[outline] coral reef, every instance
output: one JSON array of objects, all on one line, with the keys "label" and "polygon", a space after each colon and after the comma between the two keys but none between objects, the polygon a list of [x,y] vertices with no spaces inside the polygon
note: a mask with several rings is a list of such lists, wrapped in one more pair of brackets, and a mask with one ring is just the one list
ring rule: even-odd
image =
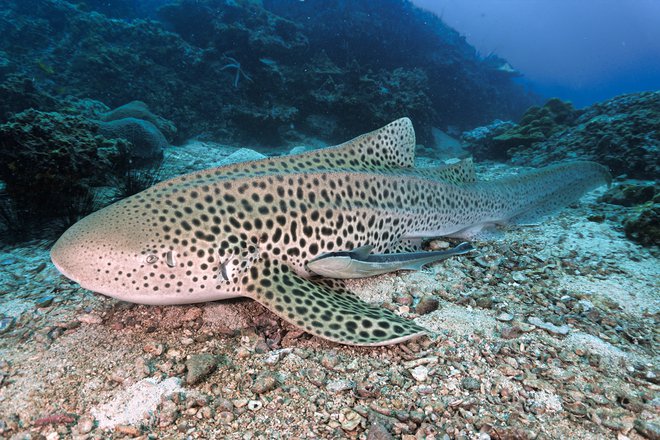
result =
[{"label": "coral reef", "polygon": [[[178,129],[175,133],[169,124],[152,121],[145,106],[132,104],[118,113],[154,123],[173,144],[202,133],[225,141],[264,145],[296,142],[314,136],[329,136],[323,140],[333,142],[367,131],[402,115],[414,116],[421,143],[432,144],[431,128],[454,126],[467,128],[494,118],[517,118],[534,100],[507,75],[494,74],[501,66],[480,58],[458,33],[446,26],[440,19],[401,0],[387,0],[386,7],[366,0],[351,2],[298,2],[293,9],[287,1],[241,2],[225,0],[175,1],[158,8],[158,2],[113,2],[50,0],[8,1],[1,24],[0,58],[8,60],[0,66],[0,84],[17,92],[0,109],[4,116],[31,108],[46,111],[62,111],[57,102],[47,102],[49,97],[61,101],[65,96],[102,101],[112,107],[136,100],[148,103],[154,113],[167,116]],[[322,117],[328,123],[319,125]]]},{"label": "coral reef", "polygon": [[[343,75],[327,74],[324,79],[332,78],[335,83],[346,84],[351,72],[357,70],[358,76],[371,75],[375,72],[385,71],[391,76],[396,69],[421,70],[428,85],[424,93],[429,103],[425,108],[431,115],[427,118],[442,129],[452,125],[466,129],[496,118],[509,118],[513,115],[520,115],[523,109],[535,101],[507,75],[497,74],[499,66],[494,67],[490,61],[482,59],[460,34],[448,26],[437,16],[416,7],[408,0],[362,1],[348,2],[341,0],[313,1],[299,2],[294,9],[288,0],[264,0],[264,6],[275,13],[303,25],[311,48],[317,53],[323,53]],[[358,101],[371,97],[359,87],[351,87],[352,98]],[[431,132],[421,121],[416,128],[421,131],[423,144],[430,140],[423,138]],[[359,131],[370,128],[361,126]],[[397,98],[404,102],[408,98]],[[391,93],[397,93],[393,87]],[[371,105],[378,105],[378,100]]]},{"label": "coral reef", "polygon": [[509,158],[513,164],[539,166],[566,159],[582,159],[593,160],[608,166],[615,175],[625,174],[628,178],[655,179],[660,172],[660,92],[643,92],[616,97],[583,110],[574,110],[570,104],[554,99],[542,107],[532,107],[523,117],[519,123],[503,131],[488,130],[484,137],[469,133],[464,136],[468,149],[480,158]]},{"label": "coral reef", "polygon": [[517,125],[510,122],[495,121],[490,125],[464,133],[463,139],[469,149],[477,159],[496,159],[501,160],[510,157],[512,148],[525,149],[554,135],[561,132],[573,123],[578,114],[571,104],[552,97],[542,106],[533,106],[526,111]]},{"label": "coral reef", "polygon": [[496,145],[494,138],[500,136],[517,127],[515,123],[508,121],[495,120],[491,124],[473,129],[462,133],[461,140],[465,148],[478,160],[490,159],[497,160],[505,160],[508,158],[507,151],[501,148],[501,145]]},{"label": "coral reef", "polygon": [[152,124],[170,141],[175,138],[177,130],[174,124],[170,121],[153,113],[145,103],[141,101],[133,101],[116,108],[112,110],[99,115],[98,119],[107,122],[128,118],[132,118],[147,121]]},{"label": "coral reef", "polygon": [[654,179],[660,174],[660,92],[644,92],[635,94],[623,95],[592,106],[584,111],[567,129],[528,149],[513,152],[512,162],[537,165],[548,163],[562,159],[576,157],[594,160],[609,166],[615,175],[626,174],[629,178]]},{"label": "coral reef", "polygon": [[101,121],[93,121],[97,128],[99,134],[110,139],[119,138],[124,139],[129,142],[130,146],[128,153],[133,160],[140,164],[146,164],[162,157],[162,149],[169,144],[166,139],[156,126],[150,122],[145,120],[130,117],[119,119],[111,120],[107,122]]},{"label": "coral reef", "polygon": [[542,107],[534,106],[527,110],[516,127],[494,137],[493,140],[495,148],[501,151],[507,151],[511,148],[519,148],[523,149],[528,148],[533,144],[549,138],[553,135],[559,133],[574,123],[577,113],[570,103],[564,102],[556,98],[552,98],[545,103]]},{"label": "coral reef", "polygon": [[37,108],[46,111],[54,111],[59,105],[58,100],[42,90],[33,79],[19,74],[9,74],[0,81],[0,113],[0,120],[7,120],[13,113],[18,113],[31,108]]},{"label": "coral reef", "polygon": [[7,195],[15,202],[20,210],[28,209],[37,216],[52,217],[66,215],[71,211],[71,202],[89,193],[89,185],[103,183],[120,151],[130,147],[124,140],[118,139],[110,140],[96,134],[96,125],[86,119],[76,116],[30,110],[15,115],[8,123],[0,125],[0,179],[5,182]]}]

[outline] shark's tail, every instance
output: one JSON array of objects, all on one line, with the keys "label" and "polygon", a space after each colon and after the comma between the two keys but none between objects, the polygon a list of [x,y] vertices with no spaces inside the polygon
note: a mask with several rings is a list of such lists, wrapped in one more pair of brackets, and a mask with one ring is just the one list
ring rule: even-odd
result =
[{"label": "shark's tail", "polygon": [[612,177],[608,169],[598,163],[585,161],[573,161],[550,166],[535,170],[498,181],[495,189],[510,202],[505,216],[507,223],[514,224],[534,223],[564,207],[576,202],[585,193],[604,184],[610,185]]}]

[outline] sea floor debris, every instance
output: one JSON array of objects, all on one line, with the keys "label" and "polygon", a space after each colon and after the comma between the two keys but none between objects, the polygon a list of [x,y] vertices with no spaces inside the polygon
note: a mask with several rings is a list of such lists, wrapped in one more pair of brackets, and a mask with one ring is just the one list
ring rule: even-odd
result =
[{"label": "sea floor debris", "polygon": [[[624,208],[596,203],[597,191],[586,196],[580,204],[537,227],[510,229],[501,240],[477,242],[474,256],[446,260],[422,272],[393,274],[349,282],[350,289],[362,298],[394,310],[437,333],[396,347],[358,348],[333,344],[292,329],[255,302],[245,300],[167,307],[131,305],[93,294],[59,276],[49,261],[47,248],[38,243],[0,249],[0,415],[0,436],[18,439],[39,434],[47,438],[271,438],[388,438],[522,438],[637,439],[658,437],[658,355],[659,271],[656,256],[628,240],[609,218],[610,211]],[[147,385],[157,392],[142,406],[130,399],[130,391]],[[513,171],[509,166],[483,168],[484,173],[503,175]],[[536,327],[538,322],[569,331],[565,336]],[[438,307],[416,307],[431,297]],[[602,223],[588,220],[593,213],[606,216]],[[119,409],[130,412],[113,419]]]}]

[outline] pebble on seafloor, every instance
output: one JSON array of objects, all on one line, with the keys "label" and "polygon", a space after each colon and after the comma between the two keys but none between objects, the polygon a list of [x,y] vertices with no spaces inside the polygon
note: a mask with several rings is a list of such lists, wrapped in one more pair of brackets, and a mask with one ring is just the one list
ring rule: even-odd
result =
[{"label": "pebble on seafloor", "polygon": [[326,389],[331,392],[336,393],[353,389],[357,385],[353,381],[346,379],[336,379],[338,380],[329,381],[326,385]]},{"label": "pebble on seafloor", "polygon": [[42,297],[37,300],[36,305],[39,308],[46,308],[52,305],[54,298],[53,296],[44,296],[46,297]]},{"label": "pebble on seafloor", "polygon": [[89,416],[82,416],[78,421],[77,426],[76,424],[77,431],[81,434],[86,434],[90,432],[94,429],[95,423],[95,421],[93,417]]},{"label": "pebble on seafloor", "polygon": [[439,305],[439,301],[436,297],[432,296],[425,296],[420,299],[419,303],[415,307],[415,312],[420,315],[425,315],[430,313],[438,309]]},{"label": "pebble on seafloor", "polygon": [[214,371],[217,365],[217,358],[213,355],[207,353],[191,355],[187,360],[185,364],[187,369],[186,383],[190,385],[198,383]]},{"label": "pebble on seafloor", "polygon": [[570,329],[567,325],[557,326],[551,323],[544,321],[537,317],[528,317],[528,323],[552,333],[561,335],[565,335],[569,333]]}]

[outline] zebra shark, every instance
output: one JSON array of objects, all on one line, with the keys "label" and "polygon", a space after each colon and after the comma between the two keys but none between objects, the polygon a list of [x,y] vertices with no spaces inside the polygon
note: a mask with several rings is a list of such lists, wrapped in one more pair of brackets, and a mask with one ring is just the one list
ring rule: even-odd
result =
[{"label": "zebra shark", "polygon": [[604,166],[591,162],[568,162],[493,181],[476,181],[473,163],[469,158],[452,165],[430,168],[414,168],[415,135],[411,120],[403,118],[338,146],[294,155],[240,163],[180,176],[163,182],[87,216],[68,229],[53,246],[50,258],[61,273],[87,289],[128,302],[159,305],[195,303],[242,296],[254,299],[285,320],[311,334],[344,344],[373,346],[397,343],[425,333],[425,328],[390,311],[362,302],[338,283],[317,281],[305,265],[323,254],[369,246],[377,253],[419,252],[422,239],[441,236],[470,238],[493,225],[527,222],[546,215],[578,199],[585,192],[609,181],[610,175]]}]

